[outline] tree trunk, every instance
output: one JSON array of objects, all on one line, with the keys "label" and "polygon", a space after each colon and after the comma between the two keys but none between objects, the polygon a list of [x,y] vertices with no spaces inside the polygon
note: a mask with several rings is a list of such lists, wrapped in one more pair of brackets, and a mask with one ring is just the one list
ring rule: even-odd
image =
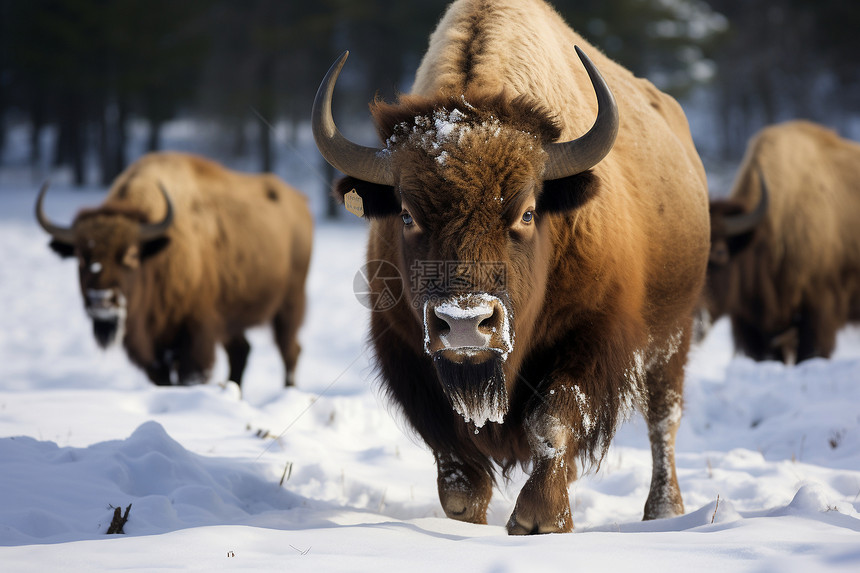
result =
[{"label": "tree trunk", "polygon": [[41,132],[45,122],[45,108],[43,98],[39,95],[32,95],[29,104],[29,112],[31,125],[30,144],[30,165],[35,169],[41,168],[42,157],[40,141]]},{"label": "tree trunk", "polygon": [[259,140],[260,146],[261,165],[260,167],[262,172],[273,172],[272,130],[267,122],[260,122]]},{"label": "tree trunk", "polygon": [[101,185],[108,187],[122,171],[125,166],[125,148],[127,139],[125,126],[127,118],[127,106],[120,100],[115,103],[107,105],[100,119],[101,177]]},{"label": "tree trunk", "polygon": [[67,94],[59,108],[58,117],[59,131],[54,158],[54,166],[71,165],[73,172],[74,186],[81,186],[85,185],[85,176],[84,161],[86,146],[83,130],[84,120],[80,96],[76,94]]},{"label": "tree trunk", "polygon": [[260,168],[264,172],[273,172],[273,158],[274,152],[273,145],[275,114],[274,97],[274,74],[275,64],[273,55],[268,55],[263,57],[258,70],[259,100],[260,107],[257,113],[260,117],[259,129],[259,139],[261,164]]},{"label": "tree trunk", "polygon": [[161,146],[161,131],[164,123],[160,120],[154,119],[150,119],[149,124],[149,130],[146,148],[148,152],[154,152],[160,150]]}]

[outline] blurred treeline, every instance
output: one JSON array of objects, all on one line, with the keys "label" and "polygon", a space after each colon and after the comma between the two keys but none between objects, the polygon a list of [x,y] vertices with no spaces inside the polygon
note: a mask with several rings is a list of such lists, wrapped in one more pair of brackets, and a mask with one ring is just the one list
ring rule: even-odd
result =
[{"label": "blurred treeline", "polygon": [[[73,0],[0,0],[0,158],[10,129],[26,125],[30,139],[27,161],[71,168],[75,183],[86,183],[86,159],[96,157],[100,183],[107,184],[133,157],[126,157],[130,124],[146,125],[145,149],[160,149],[164,124],[180,117],[219,127],[227,148],[238,154],[253,145],[257,169],[272,170],[274,133],[266,125],[300,126],[308,120],[314,92],[333,59],[344,49],[351,49],[351,59],[338,86],[339,117],[365,114],[365,103],[376,93],[391,99],[397,90],[407,90],[431,32],[449,2],[441,0]],[[620,63],[682,99],[695,97],[713,117],[714,130],[694,134],[703,147],[731,159],[742,153],[747,137],[764,124],[794,117],[808,117],[837,127],[860,111],[860,1],[847,0],[556,0],[551,2],[574,28]],[[38,144],[45,128],[54,130],[50,151]],[[248,142],[248,122],[261,124]]]}]

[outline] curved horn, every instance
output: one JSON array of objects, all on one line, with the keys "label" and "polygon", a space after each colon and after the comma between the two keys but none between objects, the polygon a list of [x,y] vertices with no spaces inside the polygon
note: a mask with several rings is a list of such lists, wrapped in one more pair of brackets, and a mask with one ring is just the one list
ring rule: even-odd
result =
[{"label": "curved horn", "polygon": [[342,54],[331,67],[320,85],[314,101],[312,115],[312,130],[318,149],[327,162],[340,171],[353,177],[370,182],[389,186],[395,183],[387,161],[379,155],[381,150],[356,144],[343,136],[334,123],[331,105],[334,86],[348,56],[348,51]]},{"label": "curved horn", "polygon": [[158,238],[164,235],[171,226],[174,218],[174,210],[172,202],[166,189],[163,184],[159,182],[159,188],[165,200],[166,206],[166,213],[162,221],[157,223],[145,223],[140,225],[140,241],[147,241]]},{"label": "curved horn", "polygon": [[769,201],[769,196],[763,173],[759,168],[758,173],[761,191],[759,203],[753,211],[724,218],[724,228],[727,236],[735,236],[752,231],[763,219],[767,212]]},{"label": "curved horn", "polygon": [[619,116],[617,104],[611,91],[596,67],[579,47],[574,47],[590,78],[598,100],[598,111],[596,119],[589,131],[575,140],[552,144],[547,147],[549,158],[543,176],[544,180],[554,180],[584,172],[600,162],[610,151],[615,141],[619,127]]},{"label": "curved horn", "polygon": [[74,230],[70,227],[61,227],[51,222],[44,213],[43,206],[43,200],[50,183],[46,180],[39,192],[35,208],[35,213],[37,221],[44,230],[52,236],[54,240],[63,243],[74,245],[75,241],[75,235]]}]

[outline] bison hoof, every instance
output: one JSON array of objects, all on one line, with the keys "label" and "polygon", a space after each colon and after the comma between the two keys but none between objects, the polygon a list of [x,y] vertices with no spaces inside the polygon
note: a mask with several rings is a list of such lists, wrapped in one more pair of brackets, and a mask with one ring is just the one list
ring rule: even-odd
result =
[{"label": "bison hoof", "polygon": [[532,474],[520,492],[513,512],[507,524],[508,533],[512,535],[525,535],[551,533],[564,533],[574,530],[567,488],[567,480],[568,472],[562,457],[551,459],[544,459],[536,461]]},{"label": "bison hoof", "polygon": [[478,499],[466,492],[453,492],[449,491],[442,495],[440,500],[447,517],[457,520],[471,523],[482,524],[486,524],[487,501],[482,499]]},{"label": "bison hoof", "polygon": [[451,519],[478,524],[486,524],[486,513],[492,494],[492,482],[490,477],[487,473],[464,464],[454,457],[437,454],[438,473],[437,480],[439,498],[446,515]]},{"label": "bison hoof", "polygon": [[518,507],[511,516],[507,525],[507,530],[510,535],[528,535],[554,533],[565,533],[570,532],[574,529],[569,507],[564,509],[561,513],[553,517],[543,516],[538,515],[538,512],[524,512]]},{"label": "bison hoof", "polygon": [[668,480],[653,480],[651,486],[644,510],[643,521],[676,517],[684,514],[684,506],[679,487],[676,478]]},{"label": "bison hoof", "polygon": [[649,500],[646,504],[643,517],[643,521],[658,519],[673,518],[684,514],[684,508],[683,503],[679,498],[676,500],[671,500],[664,502],[652,502]]}]

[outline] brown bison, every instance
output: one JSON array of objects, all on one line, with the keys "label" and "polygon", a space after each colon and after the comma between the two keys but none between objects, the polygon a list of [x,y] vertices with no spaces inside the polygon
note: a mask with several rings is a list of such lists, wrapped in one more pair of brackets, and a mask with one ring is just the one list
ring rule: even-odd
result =
[{"label": "brown bison", "polygon": [[121,338],[129,358],[157,385],[187,384],[205,381],[214,362],[216,342],[224,345],[229,361],[230,379],[240,384],[250,349],[244,330],[271,320],[286,369],[286,385],[292,385],[300,348],[296,337],[305,309],[304,283],[308,270],[312,238],[312,221],[304,196],[273,175],[250,175],[234,172],[201,157],[177,153],[153,153],[140,158],[118,177],[100,207],[81,211],[69,229],[48,221],[42,207],[47,185],[42,188],[35,207],[38,222],[53,238],[50,246],[62,257],[78,257],[80,286],[87,314],[92,318],[94,336],[102,348]]},{"label": "brown bison", "polygon": [[[430,40],[411,92],[392,105],[376,101],[371,110],[385,147],[373,150],[344,139],[331,116],[331,96],[346,53],[334,64],[319,89],[312,116],[321,155],[346,174],[337,191],[371,220],[367,260],[382,260],[400,269],[405,296],[397,304],[371,314],[371,337],[383,386],[436,456],[440,502],[449,518],[484,524],[494,481],[494,462],[506,472],[518,463],[531,469],[506,528],[512,535],[569,531],[573,528],[567,487],[577,476],[577,461],[599,465],[622,415],[636,405],[646,417],[653,456],[653,475],[643,517],[651,519],[684,513],[674,462],[674,442],[681,415],[684,368],[694,308],[704,281],[709,242],[706,177],[680,106],[671,98],[610,60],[573,32],[553,9],[540,0],[461,0],[450,6]],[[377,278],[376,291],[389,287]]]},{"label": "brown bison", "polygon": [[755,360],[777,359],[787,363],[818,357],[829,357],[834,349],[837,331],[848,322],[860,319],[860,145],[838,137],[836,133],[807,121],[793,121],[763,129],[751,140],[729,198],[710,202],[712,243],[704,305],[713,319],[729,315],[736,347]]}]

